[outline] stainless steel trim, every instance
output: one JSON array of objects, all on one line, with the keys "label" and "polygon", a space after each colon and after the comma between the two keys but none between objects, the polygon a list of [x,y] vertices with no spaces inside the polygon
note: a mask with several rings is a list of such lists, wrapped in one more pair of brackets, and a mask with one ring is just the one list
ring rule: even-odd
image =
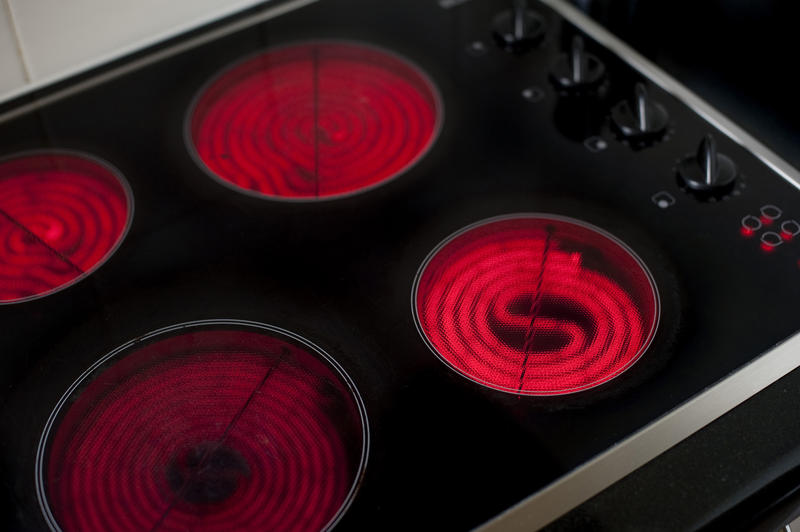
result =
[{"label": "stainless steel trim", "polygon": [[800,365],[800,332],[736,372],[628,438],[476,529],[481,532],[526,531],[538,530],[585,501],[689,436],[723,414],[768,386]]},{"label": "stainless steel trim", "polygon": [[[737,371],[626,439],[476,529],[477,532],[523,531],[527,532],[540,529],[680,442],[793,370],[800,366],[800,333],[797,333]],[[583,13],[562,0],[540,0],[599,43],[618,55],[632,67],[671,94],[683,101],[702,117],[732,139],[753,153],[768,166],[795,187],[800,188],[800,172],[680,83],[610,33]]]},{"label": "stainless steel trim", "polygon": [[[0,123],[8,121],[75,94],[157,62],[189,50],[206,43],[314,3],[320,0],[292,0],[274,7],[268,8],[252,15],[235,21],[187,40],[165,48],[75,84],[26,104],[18,106],[4,114],[0,114]],[[15,97],[22,97],[22,93]],[[42,87],[33,87],[37,89]]]}]

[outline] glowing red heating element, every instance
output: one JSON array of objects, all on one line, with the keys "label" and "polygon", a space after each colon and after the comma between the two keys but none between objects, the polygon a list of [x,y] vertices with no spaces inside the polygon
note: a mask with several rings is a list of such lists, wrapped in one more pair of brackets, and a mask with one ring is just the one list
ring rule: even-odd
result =
[{"label": "glowing red heating element", "polygon": [[344,375],[310,346],[276,331],[184,329],[177,336],[152,338],[96,365],[91,375],[76,383],[62,413],[57,411],[42,468],[45,516],[62,530],[153,531],[312,531],[325,529],[337,520],[353,495],[365,458],[366,439],[362,405]]},{"label": "glowing red heating element", "polygon": [[294,45],[265,52],[235,65],[216,77],[200,94],[190,114],[188,129],[197,156],[212,174],[227,183],[261,196],[289,199],[327,198],[349,194],[373,187],[394,177],[416,162],[430,147],[438,130],[441,112],[440,100],[431,82],[422,72],[398,56],[363,45],[333,42]]},{"label": "glowing red heating element", "polygon": [[415,310],[419,326],[430,346],[447,364],[468,378],[495,389],[526,395],[557,395],[585,390],[609,381],[633,365],[650,344],[656,328],[659,311],[658,297],[651,275],[632,251],[610,235],[576,220],[540,215],[521,215],[488,220],[469,227],[446,240],[429,257],[421,270],[415,290]]},{"label": "glowing red heating element", "polygon": [[0,303],[16,302],[47,294],[76,281],[105,261],[122,238],[129,222],[131,199],[117,172],[101,162],[76,154],[64,152],[31,152],[0,161]]}]

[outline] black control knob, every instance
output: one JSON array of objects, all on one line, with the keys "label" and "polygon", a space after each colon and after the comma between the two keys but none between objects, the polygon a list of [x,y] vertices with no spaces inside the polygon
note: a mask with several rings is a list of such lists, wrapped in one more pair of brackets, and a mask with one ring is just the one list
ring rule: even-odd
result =
[{"label": "black control knob", "polygon": [[551,79],[557,88],[569,92],[578,92],[594,88],[601,84],[605,75],[605,65],[595,56],[586,52],[584,48],[584,40],[579,36],[575,36],[572,40],[570,50],[566,53],[560,55],[551,72]]},{"label": "black control knob", "polygon": [[728,194],[733,190],[738,173],[736,165],[729,157],[717,151],[716,142],[709,133],[703,139],[695,155],[688,156],[679,162],[677,169],[679,183],[689,192],[702,199],[719,198]]},{"label": "black control knob", "polygon": [[543,17],[534,11],[528,9],[526,0],[512,0],[512,4],[510,9],[502,12],[494,18],[493,34],[496,41],[501,48],[514,53],[523,53],[538,45],[543,40],[545,33],[545,23]]},{"label": "black control knob", "polygon": [[612,108],[611,115],[612,122],[617,132],[621,138],[637,144],[654,141],[663,136],[667,129],[669,118],[667,111],[660,103],[654,101],[649,97],[645,86],[641,83],[637,83],[634,88],[634,95],[631,101],[626,100],[619,103]]}]

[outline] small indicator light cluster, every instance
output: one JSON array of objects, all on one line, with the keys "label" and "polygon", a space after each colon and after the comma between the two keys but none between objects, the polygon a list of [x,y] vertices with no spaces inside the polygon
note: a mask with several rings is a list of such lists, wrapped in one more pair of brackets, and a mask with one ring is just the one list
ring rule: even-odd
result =
[{"label": "small indicator light cluster", "polygon": [[741,221],[740,232],[745,238],[750,238],[763,229],[767,229],[760,236],[760,248],[766,252],[772,252],[780,245],[797,237],[800,233],[800,223],[795,220],[781,220],[783,213],[781,209],[774,205],[763,205],[758,216],[750,214],[743,217]]}]

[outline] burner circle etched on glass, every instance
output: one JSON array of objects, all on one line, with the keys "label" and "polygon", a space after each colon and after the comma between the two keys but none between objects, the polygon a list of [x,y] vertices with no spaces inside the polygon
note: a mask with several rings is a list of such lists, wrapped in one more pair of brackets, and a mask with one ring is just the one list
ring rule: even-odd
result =
[{"label": "burner circle etched on glass", "polygon": [[69,151],[26,151],[0,160],[0,304],[17,303],[49,295],[79,281],[101,266],[119,246],[132,222],[133,202],[130,187],[119,172],[109,164],[91,156]]},{"label": "burner circle etched on glass", "polygon": [[364,404],[351,380],[332,358],[303,337],[273,326],[235,320],[208,320],[171,326],[135,339],[103,357],[80,376],[61,398],[47,422],[37,450],[36,477],[39,502],[50,528],[66,532],[81,530],[133,531],[137,530],[258,531],[330,530],[346,511],[362,479],[370,438]]},{"label": "burner circle etched on glass", "polygon": [[653,340],[659,319],[660,303],[654,279],[644,263],[627,245],[605,231],[576,219],[544,214],[519,214],[488,219],[467,227],[447,238],[430,253],[418,272],[412,293],[412,307],[419,332],[432,351],[448,366],[469,379],[490,388],[519,395],[546,396],[569,394],[593,388],[613,379],[637,363]]},{"label": "burner circle etched on glass", "polygon": [[200,166],[211,176],[233,189],[258,197],[292,201],[311,201],[343,197],[374,188],[405,172],[427,153],[437,137],[442,122],[443,106],[437,89],[427,75],[406,59],[395,54],[369,45],[337,41],[315,41],[272,48],[235,64],[213,78],[197,95],[187,114],[185,130],[189,150]]}]

